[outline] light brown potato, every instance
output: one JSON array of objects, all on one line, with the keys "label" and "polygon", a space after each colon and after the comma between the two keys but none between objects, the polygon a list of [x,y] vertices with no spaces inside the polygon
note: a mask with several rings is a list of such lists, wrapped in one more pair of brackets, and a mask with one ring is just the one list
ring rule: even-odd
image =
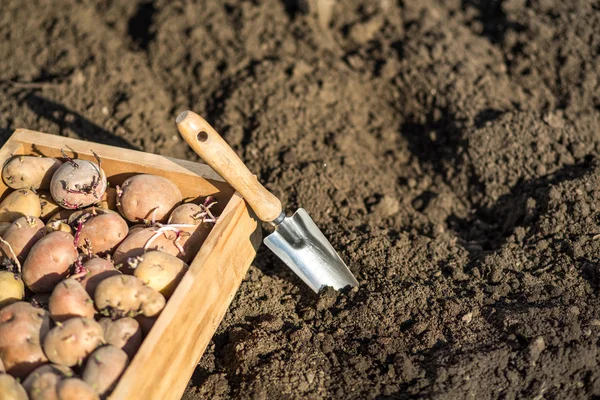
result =
[{"label": "light brown potato", "polygon": [[186,203],[178,206],[174,209],[170,215],[168,220],[168,224],[183,224],[198,225],[203,221],[197,217],[202,212],[202,208],[198,205],[193,203]]},{"label": "light brown potato", "polygon": [[45,310],[37,308],[26,302],[20,301],[0,309],[0,356],[8,373],[19,378],[23,378],[36,368],[49,362],[42,349],[41,343],[50,329],[50,316]]},{"label": "light brown potato", "polygon": [[66,209],[80,209],[99,202],[106,191],[107,185],[107,181],[104,171],[95,163],[84,160],[70,160],[61,165],[52,177],[50,188],[51,195],[60,206]]},{"label": "light brown potato", "polygon": [[58,205],[51,196],[50,192],[45,190],[43,191],[39,190],[37,193],[40,199],[41,209],[41,214],[40,218],[44,221],[48,221],[53,215],[63,209]]},{"label": "light brown potato", "polygon": [[118,210],[117,205],[117,193],[116,189],[111,187],[107,187],[106,191],[98,205],[98,207],[115,211]]},{"label": "light brown potato", "polygon": [[67,378],[59,382],[57,386],[57,393],[59,400],[99,400],[100,398],[98,394],[94,390],[92,387],[82,380],[77,378]]},{"label": "light brown potato", "polygon": [[25,294],[25,290],[23,282],[15,273],[7,271],[0,271],[0,308],[1,308],[17,301],[22,300]]},{"label": "light brown potato", "polygon": [[77,210],[72,210],[62,209],[61,207],[61,209],[51,216],[48,222],[59,221],[63,222],[68,223],[69,219],[73,213],[74,214]]},{"label": "light brown potato", "polygon": [[187,271],[188,267],[181,259],[166,253],[159,251],[150,251],[140,256],[141,260],[137,262],[137,265],[134,270],[134,276],[138,277],[148,286],[164,295],[168,300]]},{"label": "light brown potato", "polygon": [[14,189],[48,189],[53,175],[62,164],[61,160],[47,157],[25,156],[15,156],[6,163],[2,170],[2,177],[5,183],[10,187]]},{"label": "light brown potato", "polygon": [[128,220],[132,222],[140,222],[144,220],[154,220],[158,222],[165,222],[169,214],[182,200],[182,194],[178,187],[172,182],[166,178],[159,176],[147,174],[140,174],[127,179],[117,191],[118,197],[117,205],[122,215]]},{"label": "light brown potato", "polygon": [[5,233],[12,224],[11,222],[0,222],[0,237]]},{"label": "light brown potato", "polygon": [[142,330],[138,321],[132,318],[126,317],[112,321],[110,318],[103,318],[99,320],[100,325],[104,328],[105,339],[107,343],[123,350],[131,360],[141,345],[143,337]]},{"label": "light brown potato", "polygon": [[92,319],[76,317],[66,320],[64,323],[58,324],[48,332],[43,342],[43,348],[46,355],[50,361],[54,363],[71,367],[76,365],[80,365],[95,349],[104,344],[103,329],[98,323]]},{"label": "light brown potato", "polygon": [[63,322],[68,319],[76,317],[88,318],[92,319],[96,313],[92,299],[81,284],[72,277],[61,282],[55,287],[49,300],[49,311],[53,320],[57,322]]},{"label": "light brown potato", "polygon": [[80,283],[85,289],[89,296],[93,298],[97,285],[103,280],[111,276],[122,274],[114,268],[114,264],[109,260],[102,258],[92,258],[82,265],[88,273],[81,279]]},{"label": "light brown potato", "polygon": [[1,238],[9,244],[4,243],[0,243],[0,250],[5,258],[13,259],[13,251],[20,263],[23,263],[34,244],[42,238],[46,234],[45,225],[41,219],[34,217],[24,216],[15,220]]},{"label": "light brown potato", "polygon": [[139,278],[129,275],[122,275],[110,277],[100,282],[96,289],[95,296],[96,307],[100,310],[112,316],[122,317],[127,316],[134,316],[140,313],[150,317],[158,315],[164,307],[166,302],[163,295],[145,285]]},{"label": "light brown potato", "polygon": [[27,393],[20,383],[16,379],[10,375],[6,374],[0,374],[0,400],[29,400]]},{"label": "light brown potato", "polygon": [[38,195],[29,189],[19,189],[9,194],[0,204],[0,222],[13,222],[17,219],[24,216],[30,216],[39,218],[41,214],[41,203]]},{"label": "light brown potato", "polygon": [[56,231],[46,235],[34,245],[23,265],[22,270],[23,279],[28,288],[37,293],[50,292],[56,284],[66,277],[69,272],[70,267],[78,257],[78,253],[73,242],[75,237],[65,232]]},{"label": "light brown potato", "polygon": [[79,237],[78,244],[78,248],[82,251],[86,251],[87,242],[91,245],[92,253],[101,256],[113,253],[118,244],[124,240],[128,232],[128,223],[118,214],[109,210],[103,210],[103,211],[85,221],[82,226]]},{"label": "light brown potato", "polygon": [[29,375],[23,382],[23,386],[29,396],[30,400],[61,400],[57,392],[58,385],[63,379],[68,379],[74,375],[72,370],[66,366],[47,364],[38,368]]},{"label": "light brown potato", "polygon": [[126,368],[129,362],[127,354],[119,348],[111,345],[106,345],[94,351],[88,360],[83,371],[82,378],[88,384],[102,397],[109,394]]},{"label": "light brown potato", "polygon": [[67,224],[61,221],[51,221],[46,224],[46,225],[45,229],[47,234],[48,233],[58,231],[67,233],[72,234],[74,233],[70,226]]},{"label": "light brown potato", "polygon": [[[148,228],[136,232],[127,237],[116,249],[113,255],[115,265],[123,264],[124,269],[121,270],[126,273],[131,270],[126,264],[130,258],[135,258],[145,253],[144,246],[151,240],[147,250],[158,250],[172,255],[182,259],[187,263],[194,259],[202,244],[210,232],[210,227],[207,223],[196,226],[183,226],[179,225],[177,229],[181,231],[178,241],[176,232],[165,230],[174,225],[164,225],[162,233],[157,231],[157,228],[153,227]],[[176,242],[180,245],[183,252],[177,247]]]}]

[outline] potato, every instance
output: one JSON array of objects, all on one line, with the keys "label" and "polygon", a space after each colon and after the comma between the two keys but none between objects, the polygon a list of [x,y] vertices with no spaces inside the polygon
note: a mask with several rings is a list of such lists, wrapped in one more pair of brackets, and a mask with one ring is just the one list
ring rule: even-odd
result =
[{"label": "potato", "polygon": [[50,192],[55,201],[62,207],[66,209],[79,209],[100,202],[107,188],[107,180],[104,172],[98,164],[84,160],[70,160],[59,167],[52,178],[50,186]]},{"label": "potato", "polygon": [[166,302],[164,296],[147,286],[137,277],[128,275],[119,275],[110,277],[100,282],[96,289],[95,295],[96,307],[105,313],[111,314],[115,316],[134,316],[140,313],[150,317],[158,315],[164,307]]},{"label": "potato", "polygon": [[29,400],[27,393],[20,383],[16,379],[10,375],[6,374],[0,374],[0,400]]},{"label": "potato", "polygon": [[85,289],[89,296],[93,298],[97,286],[100,282],[108,277],[122,274],[117,270],[115,269],[112,262],[103,258],[92,258],[82,265],[87,272],[87,274],[80,282]]},{"label": "potato", "polygon": [[43,342],[43,348],[46,355],[50,361],[54,363],[71,367],[76,365],[80,365],[95,349],[104,344],[103,329],[98,323],[92,319],[77,317],[66,320],[64,323],[58,324],[48,332]]},{"label": "potato", "polygon": [[56,284],[66,277],[69,272],[70,267],[78,257],[78,253],[73,243],[74,237],[68,233],[59,231],[55,231],[48,234],[38,241],[33,247],[23,265],[22,270],[23,279],[28,288],[37,293],[50,292]]},{"label": "potato", "polygon": [[73,278],[69,278],[61,282],[55,287],[49,300],[49,311],[53,320],[59,322],[63,322],[68,319],[76,317],[93,318],[96,312],[92,300],[80,282]]},{"label": "potato", "polygon": [[110,345],[106,345],[94,351],[88,360],[83,371],[82,378],[87,383],[102,397],[109,394],[128,365],[128,356],[124,351],[117,347]]},{"label": "potato", "polygon": [[112,254],[119,243],[123,241],[127,235],[129,229],[126,221],[118,214],[109,210],[99,210],[95,217],[88,213],[89,219],[84,215],[74,222],[81,221],[83,224],[79,234],[78,247],[81,251],[86,251],[87,244],[91,245],[91,252],[100,256]]},{"label": "potato", "polygon": [[170,215],[168,220],[168,224],[185,224],[198,225],[203,221],[197,217],[203,210],[199,205],[192,203],[186,203],[178,206],[174,209]]},{"label": "potato", "polygon": [[0,250],[5,257],[13,260],[13,251],[20,263],[23,263],[34,244],[42,238],[46,234],[45,225],[41,219],[34,217],[24,216],[15,220],[1,238],[9,244],[4,243],[0,243]]},{"label": "potato", "polygon": [[5,233],[12,224],[11,222],[0,222],[0,237]]},{"label": "potato", "polygon": [[[208,224],[204,224],[196,226],[189,226],[174,228],[170,225],[164,225],[160,233],[156,227],[150,227],[136,232],[127,237],[116,249],[113,255],[115,264],[124,264],[124,271],[128,270],[126,264],[130,258],[138,257],[144,253],[144,246],[151,240],[152,240],[147,250],[156,250],[164,252],[180,258],[186,262],[190,262],[194,258],[210,231]],[[167,229],[176,229],[181,231],[178,241],[176,232]],[[180,249],[176,244],[180,245],[184,252],[183,254]]]},{"label": "potato", "polygon": [[37,308],[26,302],[20,301],[0,309],[0,356],[8,373],[19,378],[23,378],[36,368],[48,362],[48,358],[44,354],[41,344],[50,329],[50,316],[44,309]]},{"label": "potato", "polygon": [[12,222],[21,217],[28,216],[39,218],[41,214],[41,203],[38,195],[32,191],[27,189],[19,189],[9,194],[0,204],[0,222]]},{"label": "potato", "polygon": [[40,218],[45,221],[46,221],[50,218],[56,213],[63,209],[54,200],[51,196],[50,191],[38,191],[37,193],[40,199],[41,209],[41,214]]},{"label": "potato", "polygon": [[47,364],[38,368],[29,375],[23,382],[23,386],[29,395],[30,400],[61,400],[57,392],[58,385],[63,379],[68,379],[74,375],[72,370],[66,366]]},{"label": "potato", "polygon": [[4,166],[2,170],[2,177],[7,186],[14,189],[48,189],[53,175],[62,164],[60,160],[48,157],[26,156],[16,156],[8,161]]},{"label": "potato", "polygon": [[117,210],[117,193],[116,189],[111,187],[107,187],[106,191],[97,207],[99,207],[105,209],[113,210]]},{"label": "potato", "polygon": [[59,400],[99,400],[100,398],[97,394],[92,387],[82,380],[77,378],[69,378],[60,381],[57,386],[57,392]]},{"label": "potato", "polygon": [[105,339],[107,343],[123,350],[128,355],[129,359],[133,359],[133,357],[141,345],[143,337],[142,334],[142,330],[139,323],[134,318],[125,317],[113,321],[109,318],[103,318],[98,321],[104,330]]},{"label": "potato", "polygon": [[136,232],[148,228],[149,226],[145,224],[135,224],[129,228],[128,235],[126,236],[130,236]]},{"label": "potato", "polygon": [[188,265],[178,258],[169,254],[159,251],[150,251],[140,256],[141,260],[137,264],[134,270],[134,276],[139,278],[149,287],[159,292],[164,295],[167,300],[170,297],[188,269]]},{"label": "potato", "polygon": [[45,230],[46,228],[46,233],[49,233],[57,231],[73,234],[74,233],[72,229],[67,223],[60,221],[51,221],[46,224]]},{"label": "potato", "polygon": [[23,281],[15,273],[7,271],[0,271],[0,308],[1,308],[24,298],[25,292]]},{"label": "potato", "polygon": [[117,191],[118,198],[117,205],[122,215],[128,220],[132,222],[140,222],[144,220],[154,220],[158,222],[165,222],[169,213],[175,207],[182,201],[182,196],[181,192],[177,186],[169,180],[160,176],[145,174],[140,174],[127,179]]},{"label": "potato", "polygon": [[62,209],[61,207],[61,209],[51,216],[49,220],[48,219],[48,223],[55,221],[60,221],[66,223],[68,223],[70,216],[76,212],[76,210],[72,210]]},{"label": "potato", "polygon": [[0,359],[0,374],[5,373],[5,368],[1,358]]}]

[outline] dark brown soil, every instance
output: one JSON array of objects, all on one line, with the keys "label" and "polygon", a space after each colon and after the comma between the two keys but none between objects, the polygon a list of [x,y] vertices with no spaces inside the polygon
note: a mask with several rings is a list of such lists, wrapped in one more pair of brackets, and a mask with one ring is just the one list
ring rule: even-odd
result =
[{"label": "dark brown soil", "polygon": [[190,108],[205,116],[228,140],[262,181],[285,202],[288,213],[303,205],[322,228],[362,284],[358,290],[313,294],[271,254],[262,249],[190,383],[186,399],[209,398],[357,398],[589,398],[600,393],[600,309],[597,302],[600,283],[600,9],[597,1],[459,1],[336,1],[328,19],[327,0],[183,1],[2,1],[0,18],[0,133],[4,139],[18,126],[179,157],[197,159],[177,136],[173,120],[179,111]]}]

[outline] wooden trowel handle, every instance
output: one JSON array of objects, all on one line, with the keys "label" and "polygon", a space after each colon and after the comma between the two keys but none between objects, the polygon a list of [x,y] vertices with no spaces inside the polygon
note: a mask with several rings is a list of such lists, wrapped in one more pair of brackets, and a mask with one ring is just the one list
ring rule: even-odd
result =
[{"label": "wooden trowel handle", "polygon": [[183,111],[176,119],[177,127],[181,135],[195,152],[234,188],[242,195],[260,219],[266,222],[271,222],[277,219],[282,212],[282,206],[280,200],[267,190],[248,169],[240,158],[214,129],[210,124],[197,114],[191,111]]}]

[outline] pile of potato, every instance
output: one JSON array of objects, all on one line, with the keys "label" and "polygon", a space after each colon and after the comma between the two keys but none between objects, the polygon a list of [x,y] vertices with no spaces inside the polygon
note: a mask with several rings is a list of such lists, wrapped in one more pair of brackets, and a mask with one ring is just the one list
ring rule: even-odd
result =
[{"label": "pile of potato", "polygon": [[216,219],[210,209],[215,202],[209,197],[199,204],[184,203],[179,188],[166,178],[147,174],[134,175],[115,188],[109,187],[100,158],[95,162],[70,158],[63,154],[64,160],[32,156],[14,156],[2,168],[2,179],[12,190],[0,204],[0,254],[2,258],[0,269],[0,399],[46,399],[73,400],[106,398],[115,385],[183,276]]}]

